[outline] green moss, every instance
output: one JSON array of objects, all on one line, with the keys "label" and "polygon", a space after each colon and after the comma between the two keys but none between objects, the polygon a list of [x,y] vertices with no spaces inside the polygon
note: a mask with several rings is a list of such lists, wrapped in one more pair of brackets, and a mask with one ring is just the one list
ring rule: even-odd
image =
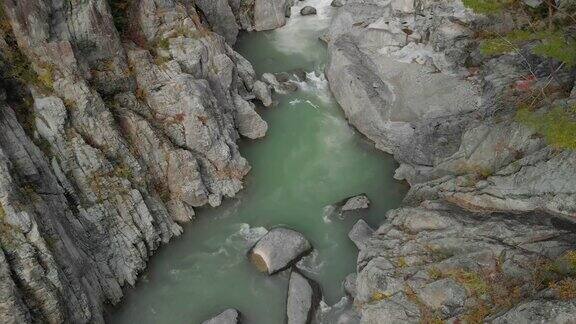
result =
[{"label": "green moss", "polygon": [[559,149],[576,149],[576,106],[568,109],[557,107],[543,114],[531,111],[525,108],[519,109],[516,115],[516,120],[520,123],[526,125],[544,136],[548,144]]},{"label": "green moss", "polygon": [[542,43],[534,48],[534,53],[541,56],[554,59],[564,63],[569,67],[573,67],[576,66],[576,42],[567,38],[557,32],[556,34],[552,34],[545,38]]},{"label": "green moss", "polygon": [[475,12],[481,14],[494,14],[500,12],[504,8],[505,4],[504,2],[496,0],[463,0],[464,6],[471,9]]},{"label": "green moss", "polygon": [[170,45],[169,39],[168,38],[164,38],[158,42],[158,46],[163,49],[168,50]]},{"label": "green moss", "polygon": [[113,175],[117,177],[128,179],[131,179],[133,176],[132,170],[127,165],[123,164],[119,164],[114,168]]},{"label": "green moss", "polygon": [[375,292],[371,294],[370,302],[377,302],[382,300],[387,299],[390,297],[388,294],[381,292]]},{"label": "green moss", "polygon": [[458,270],[454,271],[448,272],[448,276],[451,277],[458,282],[462,284],[470,291],[475,295],[480,296],[486,294],[489,290],[489,286],[488,284],[481,275],[477,273],[464,270]]}]

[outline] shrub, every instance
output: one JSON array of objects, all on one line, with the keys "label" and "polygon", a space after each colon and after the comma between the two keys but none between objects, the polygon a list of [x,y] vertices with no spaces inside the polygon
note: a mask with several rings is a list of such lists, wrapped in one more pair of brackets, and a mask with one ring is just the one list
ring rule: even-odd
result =
[{"label": "shrub", "polygon": [[526,108],[519,109],[516,115],[516,121],[527,126],[544,136],[548,144],[559,149],[576,149],[576,106],[568,109],[560,107],[556,107],[551,110],[542,114],[533,112]]},{"label": "shrub", "polygon": [[576,279],[572,278],[565,278],[557,282],[550,283],[550,287],[555,293],[558,298],[564,300],[570,300],[576,298]]},{"label": "shrub", "polygon": [[377,302],[388,298],[390,297],[386,294],[381,292],[373,292],[370,299],[371,302]]},{"label": "shrub", "polygon": [[471,9],[475,12],[481,14],[493,14],[501,11],[504,7],[504,2],[496,0],[463,0],[464,6]]}]

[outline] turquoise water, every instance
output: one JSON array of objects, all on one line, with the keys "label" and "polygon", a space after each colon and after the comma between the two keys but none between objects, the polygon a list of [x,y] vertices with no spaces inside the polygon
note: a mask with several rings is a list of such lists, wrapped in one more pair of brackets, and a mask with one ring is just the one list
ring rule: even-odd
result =
[{"label": "turquoise water", "polygon": [[[346,235],[354,223],[361,217],[374,225],[380,223],[386,211],[399,205],[406,188],[392,178],[395,165],[392,158],[378,151],[347,124],[339,108],[329,93],[328,86],[321,72],[325,58],[325,47],[318,39],[329,22],[332,9],[328,5],[330,0],[307,0],[305,5],[315,5],[319,10],[319,16],[303,17],[295,12],[287,26],[276,31],[246,34],[241,37],[237,50],[251,61],[258,73],[303,70],[308,72],[308,77],[297,92],[276,96],[276,105],[258,110],[271,127],[265,139],[240,143],[242,153],[253,167],[245,182],[245,189],[235,198],[214,209],[199,209],[197,220],[185,226],[185,233],[155,254],[147,270],[135,287],[127,290],[126,297],[108,318],[111,323],[199,323],[226,308],[234,307],[242,312],[245,323],[267,324],[284,323],[284,310],[287,291],[287,276],[283,273],[270,277],[259,272],[247,261],[246,253],[252,243],[267,229],[277,226],[287,226],[303,233],[316,249],[300,264],[307,275],[320,283],[327,303],[332,305],[343,296],[341,282],[348,273],[354,272],[357,251]],[[366,193],[373,202],[369,211],[343,217],[330,214],[326,206],[357,193]]]}]

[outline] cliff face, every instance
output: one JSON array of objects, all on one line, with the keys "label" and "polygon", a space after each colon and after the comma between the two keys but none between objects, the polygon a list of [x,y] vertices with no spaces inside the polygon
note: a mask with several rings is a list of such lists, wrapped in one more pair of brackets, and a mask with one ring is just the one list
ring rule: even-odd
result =
[{"label": "cliff face", "polygon": [[[573,232],[576,221],[576,154],[573,149],[552,144],[536,128],[520,121],[517,105],[535,92],[543,95],[534,107],[543,121],[551,110],[570,115],[576,101],[576,72],[571,65],[533,55],[531,49],[537,45],[532,42],[502,55],[491,57],[481,53],[478,35],[505,34],[514,30],[515,24],[529,18],[504,14],[489,18],[474,13],[459,1],[412,1],[348,0],[336,15],[326,36],[329,44],[329,59],[326,73],[332,90],[350,122],[381,149],[392,154],[400,164],[395,176],[410,183],[411,189],[405,200],[406,207],[390,212],[385,223],[372,234],[359,224],[352,233],[360,250],[355,300],[362,313],[362,323],[401,322],[444,320],[511,322],[568,322],[575,310],[574,297],[558,294],[560,285],[571,292],[576,266],[552,279],[540,280],[540,273],[550,274],[550,264],[562,263],[574,256]],[[512,296],[503,304],[501,295]]]},{"label": "cliff face", "polygon": [[[122,296],[122,285],[133,284],[154,249],[182,232],[178,223],[190,221],[194,214],[194,207],[206,205],[219,206],[223,197],[233,197],[242,187],[242,179],[251,168],[239,152],[236,142],[240,136],[255,138],[265,136],[267,125],[254,110],[252,89],[256,77],[250,63],[232,49],[239,26],[251,28],[253,4],[247,2],[154,0],[120,1],[89,0],[73,1],[5,0],[1,4],[2,13],[0,119],[0,312],[1,323],[46,322],[102,322],[102,308],[105,303],[117,303]],[[213,33],[210,26],[223,35]]]}]

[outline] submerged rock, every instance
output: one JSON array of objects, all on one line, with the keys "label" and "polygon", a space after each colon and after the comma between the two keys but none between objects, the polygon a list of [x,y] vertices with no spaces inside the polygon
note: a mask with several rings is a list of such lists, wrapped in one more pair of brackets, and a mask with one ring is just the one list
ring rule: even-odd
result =
[{"label": "submerged rock", "polygon": [[311,6],[306,6],[302,8],[300,12],[302,16],[303,14],[304,16],[308,15],[316,15],[317,13],[317,9]]},{"label": "submerged rock", "polygon": [[355,196],[348,199],[346,201],[342,207],[341,208],[342,211],[349,211],[369,208],[370,201],[366,195],[364,194],[360,194],[362,195]]},{"label": "submerged rock", "polygon": [[286,73],[279,73],[275,74],[269,73],[264,73],[262,76],[262,80],[273,88],[276,93],[285,94],[298,90],[298,87],[296,83],[290,80],[290,75]]},{"label": "submerged rock", "polygon": [[240,314],[238,310],[234,309],[228,309],[209,320],[203,322],[202,324],[235,324],[239,323],[240,318]]},{"label": "submerged rock", "polygon": [[287,268],[291,265],[296,262],[303,256],[311,251],[312,247],[306,238],[300,233],[290,229],[284,228],[276,228],[271,230],[254,245],[248,253],[249,260],[262,272],[266,272],[270,275],[278,272]]},{"label": "submerged rock", "polygon": [[306,324],[311,323],[312,320],[321,300],[321,293],[319,285],[313,281],[307,278],[296,270],[291,271],[289,284],[286,311],[288,324]]}]

